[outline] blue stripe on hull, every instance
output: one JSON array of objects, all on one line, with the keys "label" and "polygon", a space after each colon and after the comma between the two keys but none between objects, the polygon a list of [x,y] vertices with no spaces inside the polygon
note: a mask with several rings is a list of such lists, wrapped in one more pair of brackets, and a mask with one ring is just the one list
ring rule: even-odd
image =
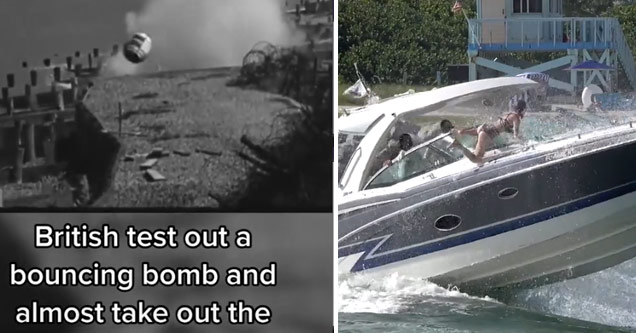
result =
[{"label": "blue stripe on hull", "polygon": [[[636,191],[636,181],[619,187],[592,195],[588,197],[559,206],[537,213],[496,225],[432,243],[429,243],[384,255],[380,246],[376,251],[380,253],[370,253],[384,238],[366,242],[361,244],[341,247],[338,251],[338,257],[344,257],[355,253],[366,252],[352,268],[351,272],[361,271],[408,259],[476,241],[528,226],[583,209]],[[364,259],[368,254],[379,256],[371,259]]]}]

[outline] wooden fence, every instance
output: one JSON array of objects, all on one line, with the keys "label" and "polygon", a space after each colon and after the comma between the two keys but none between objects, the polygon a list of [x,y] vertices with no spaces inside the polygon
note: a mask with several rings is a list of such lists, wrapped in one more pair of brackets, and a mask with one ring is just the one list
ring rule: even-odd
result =
[{"label": "wooden fence", "polygon": [[[78,51],[65,58],[65,63],[56,64],[49,58],[43,59],[43,66],[30,66],[25,60],[22,64],[21,70],[6,74],[4,84],[0,81],[1,92],[0,111],[0,154],[6,158],[0,159],[0,170],[12,169],[11,182],[22,183],[24,168],[32,166],[55,165],[55,148],[57,137],[57,131],[61,125],[74,121],[76,103],[81,102],[86,95],[91,77],[98,75],[101,68],[107,58],[118,53],[120,49],[119,45],[114,45],[109,55],[104,55],[96,48],[84,54]],[[0,184],[8,182],[0,179]]]}]

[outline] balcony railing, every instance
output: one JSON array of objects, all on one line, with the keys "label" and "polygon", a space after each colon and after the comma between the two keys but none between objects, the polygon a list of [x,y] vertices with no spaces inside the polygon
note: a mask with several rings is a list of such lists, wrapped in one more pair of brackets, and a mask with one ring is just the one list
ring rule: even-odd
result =
[{"label": "balcony railing", "polygon": [[468,46],[469,51],[544,51],[572,49],[600,49],[613,48],[616,41],[616,28],[621,29],[616,19],[608,18],[560,17],[556,18],[525,18],[491,19],[469,19]]}]

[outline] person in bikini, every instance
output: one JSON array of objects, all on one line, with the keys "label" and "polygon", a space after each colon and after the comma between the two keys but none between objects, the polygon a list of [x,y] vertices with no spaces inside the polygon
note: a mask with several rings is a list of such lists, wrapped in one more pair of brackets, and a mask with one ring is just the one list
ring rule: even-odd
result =
[{"label": "person in bikini", "polygon": [[526,104],[524,100],[519,100],[515,106],[514,111],[507,114],[496,122],[491,124],[486,123],[478,127],[456,130],[456,135],[468,135],[477,136],[477,141],[475,148],[472,152],[461,144],[456,137],[451,146],[459,148],[466,157],[472,162],[478,164],[482,164],[484,155],[489,144],[491,144],[494,138],[504,132],[511,133],[517,139],[521,139],[519,132],[520,124],[525,114]]}]

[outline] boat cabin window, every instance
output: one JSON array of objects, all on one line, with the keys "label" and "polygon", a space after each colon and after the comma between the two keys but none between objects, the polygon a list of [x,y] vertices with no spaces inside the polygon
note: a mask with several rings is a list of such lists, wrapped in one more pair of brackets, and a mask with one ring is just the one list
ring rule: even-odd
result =
[{"label": "boat cabin window", "polygon": [[338,141],[338,179],[340,180],[342,177],[346,167],[352,156],[354,152],[357,148],[359,144],[364,137],[363,135],[351,135],[339,134]]},{"label": "boat cabin window", "polygon": [[464,156],[447,150],[448,142],[445,140],[438,140],[431,143],[416,147],[405,153],[401,159],[396,158],[391,165],[383,167],[373,176],[365,188],[365,190],[391,186],[398,183],[424,174],[441,167],[459,160]]},{"label": "boat cabin window", "polygon": [[348,182],[352,172],[355,166],[358,162],[360,158],[361,154],[361,150],[359,146],[353,154],[353,155],[347,164],[343,171],[344,173],[342,176],[340,180],[340,187],[341,189],[345,187]]}]

